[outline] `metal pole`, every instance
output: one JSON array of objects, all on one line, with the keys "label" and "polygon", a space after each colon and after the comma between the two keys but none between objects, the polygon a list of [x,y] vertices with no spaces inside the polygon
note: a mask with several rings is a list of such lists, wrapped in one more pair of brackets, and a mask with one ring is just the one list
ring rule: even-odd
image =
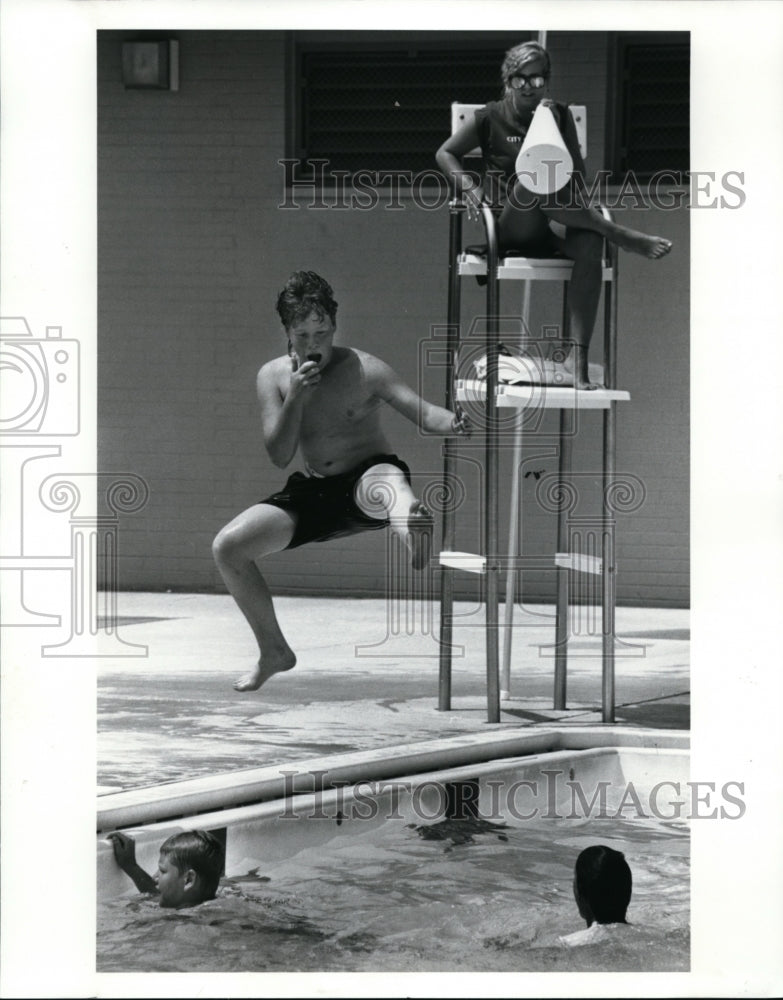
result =
[{"label": "metal pole", "polygon": [[[449,258],[448,285],[447,336],[447,353],[445,403],[447,409],[454,410],[454,384],[456,359],[460,340],[460,280],[458,270],[458,256],[461,250],[462,228],[462,202],[458,199],[453,199],[450,204]],[[441,596],[439,670],[439,690],[438,709],[445,712],[451,710],[451,680],[453,624],[453,568],[441,566]],[[456,513],[452,504],[448,503],[456,462],[456,441],[452,438],[446,438],[443,448],[444,465],[442,494],[446,499],[443,515],[442,540],[442,550],[453,550],[455,546],[455,533]]]},{"label": "metal pole", "polygon": [[604,455],[603,494],[602,567],[602,722],[614,723],[615,703],[615,561],[614,524],[609,499],[615,471],[615,427],[616,421],[615,404],[611,403],[610,408],[604,411],[603,451]]},{"label": "metal pole", "polygon": [[487,290],[486,343],[487,365],[485,418],[485,529],[486,565],[484,582],[486,615],[487,691],[488,723],[500,722],[499,674],[498,667],[498,626],[499,582],[498,521],[499,514],[498,495],[498,423],[497,419],[498,349],[499,318],[498,311],[498,251],[494,217],[489,207],[483,204],[482,211],[487,238]]},{"label": "metal pole", "polygon": [[[500,680],[501,698],[510,696],[510,670],[513,622],[517,579],[522,573],[516,569],[515,559],[521,552],[522,512],[521,470],[524,412],[520,410],[515,413],[515,433],[512,469],[512,489],[510,503],[508,548],[508,560],[504,614],[504,634],[503,655]],[[524,281],[522,315],[523,329],[526,333],[529,329],[529,319],[531,292],[531,281]]]},{"label": "metal pole", "polygon": [[[614,523],[610,500],[615,471],[616,455],[616,405],[613,401],[604,412],[603,427],[603,483],[602,606],[602,722],[609,723],[615,722],[615,625],[616,581]],[[618,257],[617,249],[609,243],[613,279],[607,284],[605,294],[605,383],[607,388],[616,388],[617,339]]]},{"label": "metal pole", "polygon": [[[567,668],[569,621],[569,593],[570,569],[558,565],[556,575],[557,587],[556,612],[554,695],[553,707],[557,710],[565,710],[566,704]],[[560,415],[559,452],[559,470],[558,481],[560,485],[569,479],[571,470],[572,450],[572,439],[568,431],[568,411],[561,408]],[[564,503],[558,511],[557,542],[557,553],[569,553],[568,528],[567,524],[568,508]]]},{"label": "metal pole", "polygon": [[[555,710],[566,710],[567,667],[569,622],[569,593],[570,569],[558,565],[556,573],[556,614],[554,691],[553,706]],[[570,549],[567,520],[568,508],[564,501],[568,495],[562,492],[562,484],[570,478],[572,461],[573,430],[574,426],[573,412],[561,407],[559,418],[559,458],[558,481],[561,497],[561,505],[558,511],[556,547],[558,553],[568,553]],[[564,342],[568,337],[568,283],[563,284],[563,320],[562,325]],[[569,427],[568,412],[573,416]]]}]

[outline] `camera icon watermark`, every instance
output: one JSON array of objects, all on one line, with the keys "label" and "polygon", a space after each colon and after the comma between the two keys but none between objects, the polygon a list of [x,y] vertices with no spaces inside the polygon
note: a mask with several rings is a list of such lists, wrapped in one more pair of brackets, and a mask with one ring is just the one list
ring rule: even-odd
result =
[{"label": "camera icon watermark", "polygon": [[[1,628],[66,628],[65,636],[40,646],[42,656],[83,657],[108,656],[147,656],[147,647],[125,641],[118,633],[117,597],[119,590],[118,534],[120,517],[144,508],[149,495],[149,485],[139,476],[123,472],[115,474],[82,471],[79,467],[53,473],[52,461],[61,460],[67,444],[50,438],[77,437],[80,432],[80,346],[77,340],[63,337],[61,326],[46,326],[45,338],[35,338],[25,317],[0,317],[0,454],[3,463],[4,513],[0,561],[3,589]],[[60,515],[68,514],[68,538],[63,538],[65,522]]]},{"label": "camera icon watermark", "polygon": [[63,338],[61,326],[46,326],[45,338],[35,338],[25,317],[2,317],[0,321],[0,432],[4,435],[71,436],[78,435],[80,426],[79,415],[79,344],[77,340]]}]

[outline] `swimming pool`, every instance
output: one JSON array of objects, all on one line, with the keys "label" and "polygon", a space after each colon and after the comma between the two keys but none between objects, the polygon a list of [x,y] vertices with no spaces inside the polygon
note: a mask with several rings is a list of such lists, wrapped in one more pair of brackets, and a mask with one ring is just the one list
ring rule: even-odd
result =
[{"label": "swimming pool", "polygon": [[[188,911],[161,911],[153,901],[141,898],[114,864],[105,836],[111,812],[105,808],[99,847],[98,971],[308,971],[598,970],[681,971],[689,967],[689,838],[687,816],[688,736],[672,732],[654,740],[656,746],[633,745],[633,734],[597,730],[594,742],[612,735],[625,745],[554,749],[480,761],[469,758],[481,750],[478,738],[436,742],[469,757],[464,765],[410,772],[386,766],[378,754],[366,763],[364,778],[344,779],[345,761],[325,770],[309,762],[283,777],[292,794],[124,827],[137,841],[139,863],[153,871],[160,842],[176,830],[202,825],[226,838],[226,875],[218,898]],[[581,848],[601,842],[624,851],[635,876],[629,926],[609,940],[584,948],[565,949],[557,939],[582,927],[571,893],[572,865]],[[536,741],[587,743],[589,734],[536,734]],[[494,753],[502,741],[494,737],[484,749]]]}]

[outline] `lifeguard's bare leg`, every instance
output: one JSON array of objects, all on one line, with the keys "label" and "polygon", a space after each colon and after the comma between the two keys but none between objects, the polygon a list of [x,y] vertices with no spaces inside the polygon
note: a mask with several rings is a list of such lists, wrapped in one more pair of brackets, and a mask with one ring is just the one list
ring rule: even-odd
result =
[{"label": "lifeguard's bare leg", "polygon": [[588,374],[588,351],[595,323],[601,293],[603,240],[596,232],[586,229],[566,228],[564,237],[557,237],[550,228],[548,215],[534,204],[529,208],[519,208],[512,202],[505,207],[499,220],[498,229],[501,250],[510,249],[552,245],[575,262],[569,284],[568,311],[568,340],[574,345],[563,371],[564,376],[573,378],[575,387],[579,389],[593,389],[598,387],[590,382]]},{"label": "lifeguard's bare leg", "polygon": [[[576,389],[594,389],[599,387],[589,380],[588,354],[601,294],[602,274],[603,238],[632,240],[632,232],[607,221],[597,210],[557,206],[555,199],[539,200],[517,187],[512,200],[505,206],[498,223],[498,233],[501,252],[510,249],[524,249],[555,244],[560,252],[575,262],[569,284],[568,313],[568,340],[574,346],[562,372],[570,379],[572,374]],[[656,247],[655,255],[666,253],[671,247],[670,242],[637,234],[645,240],[652,239]],[[549,220],[565,226],[565,236],[555,236]]]},{"label": "lifeguard's bare leg", "polygon": [[431,554],[434,523],[433,515],[414,494],[402,470],[390,463],[380,463],[373,466],[364,473],[357,484],[355,493],[356,503],[366,516],[390,521],[390,528],[408,550],[412,567],[418,571],[427,565]]},{"label": "lifeguard's bare leg", "polygon": [[[671,241],[663,237],[647,234],[627,227],[607,218],[597,209],[585,202],[586,195],[581,192],[574,182],[554,194],[543,197],[532,197],[518,180],[513,187],[512,206],[519,212],[519,206],[537,206],[547,219],[572,229],[590,230],[624,250],[652,259],[657,259],[666,255],[672,248]],[[522,212],[530,211],[528,207],[522,207]]]},{"label": "lifeguard's bare leg", "polygon": [[588,230],[594,232],[623,249],[651,259],[657,259],[667,254],[672,248],[672,242],[662,237],[648,234],[625,227],[604,217],[602,213],[591,207],[570,206],[566,207],[556,206],[550,202],[541,205],[542,210],[548,218],[569,227]]},{"label": "lifeguard's bare leg", "polygon": [[658,259],[668,254],[672,247],[671,241],[666,238],[633,230],[607,218],[595,208],[581,202],[582,195],[570,185],[549,196],[537,196],[527,191],[518,180],[514,185],[509,201],[504,208],[498,224],[501,249],[524,246],[527,241],[537,239],[550,220],[569,228],[587,230],[595,233],[624,250],[652,259]]},{"label": "lifeguard's bare leg", "polygon": [[595,232],[569,229],[561,242],[563,253],[574,261],[568,293],[568,340],[574,345],[566,367],[573,372],[574,386],[578,389],[594,389],[599,387],[590,381],[588,371],[588,352],[595,324],[602,284],[602,259],[603,241]]},{"label": "lifeguard's bare leg", "polygon": [[294,519],[284,511],[269,504],[258,504],[240,514],[220,531],[213,542],[213,556],[226,586],[251,628],[258,644],[259,658],[254,668],[233,685],[237,691],[255,691],[273,674],[293,668],[297,659],[284,637],[277,620],[270,591],[256,564],[255,559],[283,550],[294,536]]}]

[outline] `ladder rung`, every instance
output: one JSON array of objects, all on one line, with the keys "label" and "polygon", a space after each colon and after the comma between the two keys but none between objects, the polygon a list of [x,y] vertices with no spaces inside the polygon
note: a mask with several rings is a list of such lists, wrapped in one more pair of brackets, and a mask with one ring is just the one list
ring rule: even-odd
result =
[{"label": "ladder rung", "polygon": [[439,560],[440,565],[469,572],[477,573],[481,574],[485,572],[486,566],[486,557],[482,555],[458,551],[447,551],[440,551]]},{"label": "ladder rung", "polygon": [[555,558],[555,565],[559,567],[597,575],[601,575],[602,571],[602,558],[576,553],[556,553]]}]

